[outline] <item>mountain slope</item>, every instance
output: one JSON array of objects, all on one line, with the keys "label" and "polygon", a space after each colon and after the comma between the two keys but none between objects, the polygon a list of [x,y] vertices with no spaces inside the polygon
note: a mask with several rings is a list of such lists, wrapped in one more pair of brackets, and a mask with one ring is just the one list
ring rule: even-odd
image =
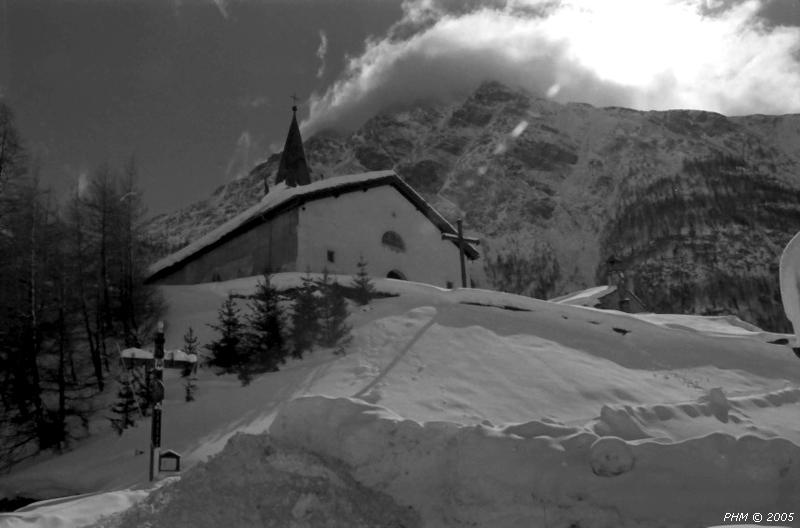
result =
[{"label": "mountain slope", "polygon": [[[597,108],[584,104],[559,104],[489,81],[463,101],[446,104],[426,104],[376,115],[351,134],[320,133],[306,141],[306,150],[315,178],[392,167],[450,219],[463,215],[467,229],[482,236],[486,273],[497,289],[547,298],[606,281],[606,261],[612,254],[622,259],[637,294],[654,310],[703,314],[732,313],[769,329],[788,330],[788,324],[777,310],[777,262],[779,250],[800,227],[800,115],[727,117],[703,111],[644,112],[621,108]],[[275,155],[254,169],[249,176],[222,187],[209,199],[172,214],[154,218],[149,227],[174,249],[207,231],[263,196],[263,176],[274,177],[279,157]]]}]

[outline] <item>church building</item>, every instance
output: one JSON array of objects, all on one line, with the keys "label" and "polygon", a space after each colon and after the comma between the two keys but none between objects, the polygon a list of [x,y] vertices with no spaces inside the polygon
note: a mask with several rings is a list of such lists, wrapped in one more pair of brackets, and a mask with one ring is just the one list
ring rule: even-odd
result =
[{"label": "church building", "polygon": [[[410,280],[446,287],[461,285],[459,242],[451,238],[458,232],[450,223],[392,170],[333,177],[311,182],[294,107],[293,116],[279,165],[276,183],[258,203],[202,237],[151,266],[147,282],[161,284],[190,284],[226,280],[269,272],[321,272],[326,269],[333,274],[356,274],[360,258],[364,257],[370,276]],[[463,242],[467,270],[480,274],[477,250],[467,242]]]}]

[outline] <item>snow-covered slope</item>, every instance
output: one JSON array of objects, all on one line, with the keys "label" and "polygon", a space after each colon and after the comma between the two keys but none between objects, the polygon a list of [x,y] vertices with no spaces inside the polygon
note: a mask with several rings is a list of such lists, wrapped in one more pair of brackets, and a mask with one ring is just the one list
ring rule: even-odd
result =
[{"label": "snow-covered slope", "polygon": [[[236,526],[294,526],[322,526],[323,516],[334,526],[389,526],[390,519],[407,526],[583,526],[706,526],[721,524],[725,511],[794,511],[800,489],[800,363],[787,347],[768,343],[785,336],[763,332],[734,318],[634,315],[561,304],[483,290],[448,290],[420,284],[380,279],[379,288],[399,296],[376,300],[365,310],[356,309],[351,317],[355,336],[345,357],[319,351],[302,362],[294,361],[241,389],[234,378],[203,373],[196,402],[180,402],[179,379],[169,376],[163,446],[180,451],[189,470],[179,482],[162,486],[124,516],[103,520],[99,526],[218,526],[224,518]],[[3,494],[76,493],[129,488],[146,480],[146,455],[134,454],[148,447],[148,426],[142,424],[120,436],[102,435],[62,456],[29,464],[0,480]],[[210,336],[206,327],[229,290],[249,293],[256,278],[221,283],[163,288],[170,305],[167,345],[177,344],[190,321],[203,341]],[[62,503],[61,513],[34,507],[0,518],[0,525],[22,526],[29,521],[71,527],[70,503]],[[385,525],[373,510],[358,510],[351,525],[336,504],[364,504],[381,504]],[[275,282],[283,288],[299,282],[299,274],[276,275]],[[240,436],[223,448],[236,433],[259,433],[270,430],[269,438]],[[800,526],[797,519],[781,525]]]}]

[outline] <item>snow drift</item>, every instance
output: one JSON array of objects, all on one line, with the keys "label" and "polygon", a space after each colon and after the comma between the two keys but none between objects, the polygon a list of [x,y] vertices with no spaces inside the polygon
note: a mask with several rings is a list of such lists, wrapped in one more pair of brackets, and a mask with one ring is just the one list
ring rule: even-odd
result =
[{"label": "snow drift", "polygon": [[[270,526],[406,526],[691,527],[721,524],[725,511],[792,511],[800,494],[800,364],[788,347],[770,343],[785,336],[767,333],[734,318],[631,314],[566,305],[484,290],[450,290],[401,281],[378,280],[379,289],[395,295],[351,312],[354,337],[344,357],[321,350],[302,362],[289,361],[280,372],[263,375],[243,389],[233,377],[202,373],[196,402],[182,403],[178,377],[168,378],[163,445],[183,453],[188,472],[146,497],[130,495],[128,512],[99,520],[96,526]],[[121,436],[101,436],[67,454],[24,467],[0,481],[0,491],[22,494],[51,489],[77,492],[116,490],[142,481],[146,466],[134,449],[147,449],[147,426],[139,426]],[[257,278],[220,283],[163,288],[170,305],[167,343],[176,342],[190,322],[203,340],[209,336],[200,324],[210,322],[230,289],[242,295],[253,289]],[[83,526],[93,519],[69,516],[66,502],[60,512],[36,507],[0,518],[14,527],[35,524],[58,527]],[[275,276],[278,288],[289,288],[300,280],[300,273]]]}]

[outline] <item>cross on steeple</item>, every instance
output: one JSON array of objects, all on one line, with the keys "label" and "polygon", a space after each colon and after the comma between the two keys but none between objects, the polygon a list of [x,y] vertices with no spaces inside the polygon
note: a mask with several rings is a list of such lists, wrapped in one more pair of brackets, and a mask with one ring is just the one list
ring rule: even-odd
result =
[{"label": "cross on steeple", "polygon": [[306,185],[310,183],[310,173],[305,156],[300,132],[296,117],[298,97],[294,93],[290,97],[294,104],[292,108],[293,113],[284,148],[281,154],[278,171],[276,177],[276,184],[285,181],[288,187],[294,187],[300,185]]}]

